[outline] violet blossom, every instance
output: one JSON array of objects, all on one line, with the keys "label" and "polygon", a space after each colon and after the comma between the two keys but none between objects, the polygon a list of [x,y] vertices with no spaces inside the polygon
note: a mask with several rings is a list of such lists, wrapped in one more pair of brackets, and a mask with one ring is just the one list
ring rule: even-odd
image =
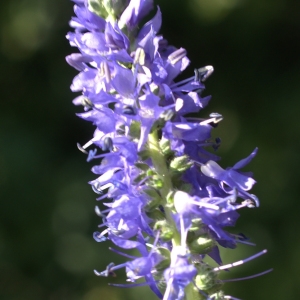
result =
[{"label": "violet blossom", "polygon": [[[175,81],[177,77],[190,63],[185,49],[172,47],[159,33],[162,20],[160,8],[154,8],[153,0],[73,0],[75,15],[70,22],[73,32],[68,33],[67,38],[72,46],[80,51],[65,58],[69,64],[79,71],[71,86],[72,91],[81,93],[72,103],[83,106],[84,112],[77,114],[80,118],[92,122],[96,127],[93,137],[83,146],[78,145],[79,149],[88,155],[88,161],[98,161],[91,171],[99,177],[90,182],[94,191],[99,194],[98,201],[102,201],[106,209],[102,210],[96,205],[96,213],[102,219],[101,230],[94,233],[94,239],[98,242],[109,240],[122,250],[113,250],[130,259],[119,266],[109,262],[106,270],[94,273],[99,276],[109,276],[119,269],[124,268],[131,286],[148,285],[159,299],[169,300],[192,299],[235,299],[222,292],[223,281],[218,277],[223,266],[218,247],[234,248],[240,243],[248,243],[244,235],[228,233],[225,227],[234,226],[239,216],[237,209],[259,207],[259,201],[255,195],[248,193],[255,183],[251,173],[244,173],[239,170],[247,165],[257,153],[257,148],[246,158],[237,163],[231,168],[224,169],[217,164],[219,157],[212,152],[220,146],[220,139],[212,140],[211,131],[224,118],[219,113],[213,113],[206,118],[189,117],[188,113],[199,113],[209,102],[210,96],[202,97],[204,82],[213,72],[212,66],[195,69],[194,75],[184,81]],[[203,260],[209,255],[221,267],[213,268]],[[145,18],[152,9],[156,9],[156,15],[145,23]],[[131,249],[137,249],[141,257],[135,257],[125,252]]]}]

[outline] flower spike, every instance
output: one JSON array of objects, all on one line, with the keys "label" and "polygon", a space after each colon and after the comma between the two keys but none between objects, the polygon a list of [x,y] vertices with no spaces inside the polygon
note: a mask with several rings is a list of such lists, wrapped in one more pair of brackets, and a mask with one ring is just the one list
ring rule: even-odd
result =
[{"label": "flower spike", "polygon": [[[222,265],[219,247],[235,249],[239,243],[251,245],[245,235],[226,232],[226,227],[234,227],[239,217],[238,209],[259,207],[259,199],[249,192],[255,183],[251,173],[240,172],[255,156],[257,148],[247,157],[241,160],[232,167],[225,169],[217,162],[220,158],[214,153],[221,146],[221,138],[212,138],[211,132],[224,119],[221,114],[214,112],[208,116],[201,112],[210,102],[211,96],[202,97],[206,81],[215,69],[210,65],[193,70],[195,75],[181,81],[175,80],[190,64],[186,49],[173,47],[158,33],[162,22],[161,10],[157,7],[154,17],[147,22],[146,17],[153,8],[153,0],[73,0],[75,16],[71,19],[70,25],[74,30],[66,35],[71,45],[80,51],[66,57],[66,61],[79,72],[71,84],[71,91],[82,93],[73,100],[74,105],[83,106],[83,112],[77,114],[80,118],[93,123],[95,127],[94,135],[83,146],[77,144],[78,149],[87,155],[87,161],[95,162],[92,171],[97,176],[90,184],[104,208],[95,207],[95,212],[102,222],[93,236],[98,243],[108,240],[123,250],[110,248],[128,260],[118,266],[111,262],[103,272],[94,271],[97,276],[115,276],[118,269],[124,269],[130,284],[111,284],[120,287],[148,286],[159,299],[167,300],[238,299],[224,294],[222,288],[225,281],[219,280],[220,271],[243,264],[265,253],[265,250],[249,258],[227,265]],[[213,268],[204,262],[206,256],[210,257],[220,266]],[[139,257],[126,252],[132,249],[138,249]]]}]

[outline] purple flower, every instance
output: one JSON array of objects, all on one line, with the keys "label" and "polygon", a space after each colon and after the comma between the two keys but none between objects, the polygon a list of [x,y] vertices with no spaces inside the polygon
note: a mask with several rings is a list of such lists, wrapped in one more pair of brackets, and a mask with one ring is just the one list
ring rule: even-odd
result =
[{"label": "purple flower", "polygon": [[252,173],[242,173],[238,171],[241,168],[248,164],[256,154],[258,149],[256,148],[248,157],[242,160],[235,164],[232,168],[228,168],[227,170],[222,169],[217,163],[213,161],[209,161],[204,165],[201,168],[202,173],[209,177],[216,179],[219,183],[219,185],[223,191],[229,194],[233,193],[234,189],[235,189],[239,192],[239,196],[246,199],[249,198],[255,201],[255,205],[259,207],[259,202],[256,196],[248,193],[247,191],[250,190],[256,181],[251,177]]},{"label": "purple flower", "polygon": [[188,253],[186,248],[179,246],[175,246],[177,247],[173,247],[171,255],[171,263],[169,268],[164,271],[164,275],[167,285],[163,300],[180,300],[185,298],[185,292],[184,290],[187,285],[192,282],[193,278],[197,275],[197,271],[196,267],[189,263],[188,258]]},{"label": "purple flower", "polygon": [[152,10],[153,4],[153,0],[131,0],[129,4],[122,14],[120,18],[120,22],[121,24],[125,24],[129,29],[132,29],[137,26],[140,21],[144,17]]},{"label": "purple flower", "polygon": [[[202,97],[204,82],[213,72],[212,66],[196,69],[194,76],[178,82],[176,78],[190,63],[185,49],[172,46],[158,33],[161,26],[161,13],[158,7],[154,17],[141,27],[141,22],[153,7],[153,0],[127,1],[75,0],[74,9],[76,16],[69,22],[74,31],[67,34],[67,40],[80,51],[67,56],[66,61],[80,73],[72,81],[71,90],[81,94],[72,101],[76,105],[83,105],[84,111],[76,115],[96,125],[94,135],[85,145],[77,147],[88,156],[87,161],[97,160],[91,171],[99,177],[89,182],[99,196],[97,200],[102,202],[103,210],[96,206],[96,213],[103,221],[93,238],[99,243],[108,239],[124,251],[137,248],[141,256],[135,257],[117,250],[113,250],[131,260],[119,265],[110,262],[107,269],[101,272],[95,271],[96,275],[109,276],[123,267],[132,286],[141,285],[135,281],[142,277],[158,298],[166,300],[195,299],[225,299],[217,276],[222,267],[215,269],[206,265],[203,260],[206,254],[222,265],[219,247],[235,248],[238,243],[248,243],[243,235],[228,233],[225,228],[234,226],[239,216],[237,209],[259,206],[258,198],[249,192],[255,182],[251,174],[239,171],[256,155],[257,149],[231,168],[224,169],[216,162],[220,158],[211,152],[220,146],[220,138],[212,140],[211,131],[223,119],[219,113],[213,113],[207,118],[192,117],[186,114],[202,112],[210,100],[210,96]],[[97,148],[87,150],[92,145]]]}]

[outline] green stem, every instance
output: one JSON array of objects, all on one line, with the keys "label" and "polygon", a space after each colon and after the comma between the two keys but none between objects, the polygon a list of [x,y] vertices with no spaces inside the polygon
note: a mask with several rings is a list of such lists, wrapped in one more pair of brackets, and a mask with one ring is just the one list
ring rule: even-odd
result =
[{"label": "green stem", "polygon": [[173,189],[171,180],[169,172],[164,155],[161,151],[158,139],[157,131],[155,130],[149,134],[148,139],[148,146],[150,154],[155,170],[159,176],[163,179],[163,186],[160,190],[164,202],[163,204],[166,216],[167,221],[171,224],[174,229],[174,236],[172,240],[173,246],[179,246],[181,241],[180,239],[180,235],[176,228],[175,222],[172,217],[172,213],[170,209],[166,206],[167,202],[167,196]]},{"label": "green stem", "polygon": [[[173,190],[171,179],[169,172],[164,155],[161,151],[158,139],[157,130],[155,130],[149,134],[148,139],[148,147],[151,159],[157,174],[162,177],[164,182],[163,186],[160,190],[164,203],[163,203],[167,221],[171,224],[174,229],[174,236],[172,240],[173,246],[179,246],[181,243],[181,239],[180,234],[176,228],[175,222],[172,217],[172,213],[170,209],[166,206],[167,202],[166,199],[169,192]],[[185,289],[185,300],[194,300],[199,299],[198,293],[194,291],[194,286],[191,282]]]},{"label": "green stem", "polygon": [[192,282],[188,284],[185,289],[185,300],[199,300],[199,295],[197,291],[195,291],[194,286],[194,285]]}]

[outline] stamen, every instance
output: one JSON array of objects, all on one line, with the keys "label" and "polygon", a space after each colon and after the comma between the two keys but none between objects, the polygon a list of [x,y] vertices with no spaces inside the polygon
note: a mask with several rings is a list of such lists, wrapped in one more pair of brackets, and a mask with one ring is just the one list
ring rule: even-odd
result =
[{"label": "stamen", "polygon": [[248,238],[242,233],[236,234],[231,234],[233,233],[229,234],[236,239],[236,242],[242,244],[252,246],[256,246],[256,244],[248,241],[250,239]]},{"label": "stamen", "polygon": [[134,60],[134,64],[138,64],[142,66],[145,65],[145,53],[144,49],[143,49],[139,47],[139,48],[136,49],[135,54]]},{"label": "stamen", "polygon": [[176,82],[170,85],[171,90],[175,89],[177,87],[181,86],[186,83],[189,82],[191,82],[194,78],[195,77],[190,77],[188,78],[178,82]]},{"label": "stamen", "polygon": [[82,97],[81,102],[82,106],[84,106],[86,108],[93,108],[94,105],[93,104],[87,97],[83,96],[83,99]]},{"label": "stamen", "polygon": [[[196,81],[198,82],[200,78],[201,83],[202,82],[206,81],[207,78],[213,73],[214,69],[211,65],[210,65],[197,69],[195,69],[195,78],[196,80],[196,76],[198,80]],[[197,77],[196,74],[197,73]]]},{"label": "stamen", "polygon": [[97,226],[99,228],[103,228],[103,227],[107,226],[106,221],[105,217],[104,219],[103,217],[103,223]]},{"label": "stamen", "polygon": [[99,188],[99,183],[98,183],[94,185],[91,185],[93,191],[98,194],[103,194],[102,190],[100,189]]},{"label": "stamen", "polygon": [[218,136],[215,140],[215,142],[212,146],[215,151],[218,150],[219,146],[220,148],[221,142],[221,140]]},{"label": "stamen", "polygon": [[215,210],[219,210],[220,209],[219,206],[218,206],[214,204],[206,203],[201,201],[201,202],[190,200],[190,203],[195,205],[199,207],[200,208],[207,208]]},{"label": "stamen", "polygon": [[150,285],[146,282],[142,282],[142,283],[125,284],[120,284],[108,283],[108,285],[122,288],[130,288],[135,287],[146,286]]},{"label": "stamen", "polygon": [[236,235],[235,235],[239,240],[244,241],[246,241],[250,239],[246,236],[244,235],[246,234],[240,233]]},{"label": "stamen", "polygon": [[116,253],[122,256],[126,257],[130,259],[136,259],[137,257],[130,255],[129,255],[118,250],[111,247],[108,248],[108,249],[115,253]]},{"label": "stamen", "polygon": [[194,75],[195,73],[194,80],[195,82],[199,82],[200,80],[199,73],[198,69],[194,69]]},{"label": "stamen", "polygon": [[98,206],[95,206],[95,213],[100,217],[106,217],[105,213],[107,213],[111,210],[109,209],[103,211],[102,212]]},{"label": "stamen", "polygon": [[128,115],[134,115],[136,114],[132,106],[126,105],[123,107],[123,114]]},{"label": "stamen", "polygon": [[[259,204],[259,200],[256,195],[252,194],[248,194],[251,196],[251,200],[255,202],[255,207],[259,207],[260,203]],[[249,206],[251,208],[254,206]]]},{"label": "stamen", "polygon": [[118,124],[116,128],[116,133],[119,135],[124,135],[125,133],[125,125],[123,124]]},{"label": "stamen", "polygon": [[95,241],[99,242],[103,242],[107,240],[107,238],[103,235],[105,234],[109,231],[105,230],[101,233],[97,231],[93,233],[93,237],[95,240]]},{"label": "stamen", "polygon": [[126,263],[122,264],[116,266],[114,263],[111,263],[107,266],[105,271],[99,272],[96,270],[94,270],[94,272],[97,276],[101,276],[108,277],[110,275],[114,276],[115,278],[116,276],[116,275],[113,271],[126,267]]},{"label": "stamen", "polygon": [[222,270],[227,269],[241,265],[250,261],[262,255],[267,253],[267,251],[266,249],[250,257],[243,260],[238,261],[234,263],[225,265],[218,267],[214,268],[213,271],[218,271]]},{"label": "stamen", "polygon": [[84,149],[88,148],[89,146],[93,144],[94,140],[93,142],[93,139],[92,139],[89,141],[84,145],[81,147]]},{"label": "stamen", "polygon": [[118,235],[117,236],[125,233],[125,230],[123,229],[111,229],[111,231],[114,235]]},{"label": "stamen", "polygon": [[96,270],[94,270],[95,275],[100,276],[108,277],[109,275],[113,275],[111,276],[116,277],[116,275],[113,271],[112,269],[119,269],[120,267],[121,266],[123,267],[124,265],[125,264],[117,266],[116,267],[114,263],[110,263],[107,267],[105,271],[101,272],[99,272]]},{"label": "stamen", "polygon": [[199,123],[201,125],[211,124],[210,123],[216,124],[223,120],[223,116],[219,114],[216,114],[218,115],[212,117],[209,119],[207,119]]},{"label": "stamen", "polygon": [[255,201],[251,199],[247,199],[243,201],[242,204],[244,206],[246,206],[250,208],[254,208],[258,206],[254,204],[255,202]]},{"label": "stamen", "polygon": [[251,279],[262,276],[269,273],[273,271],[272,267],[271,269],[267,270],[257,274],[241,278],[233,279],[222,280],[222,282],[230,282],[239,281]]},{"label": "stamen", "polygon": [[210,115],[209,115],[211,118],[215,118],[222,117],[222,115],[216,112],[212,112],[214,113],[210,113]]},{"label": "stamen", "polygon": [[99,191],[101,190],[102,193],[103,191],[104,190],[108,188],[110,188],[114,186],[112,183],[107,183],[103,185],[102,185],[100,190],[98,186],[97,187]]},{"label": "stamen", "polygon": [[179,48],[181,49],[178,49],[168,56],[168,59],[172,65],[176,65],[175,64],[186,56],[187,52],[184,48]]},{"label": "stamen", "polygon": [[167,109],[167,110],[162,113],[161,113],[159,117],[165,121],[167,121],[171,120],[175,113],[174,112],[172,109]]},{"label": "stamen", "polygon": [[187,233],[188,229],[185,229],[183,217],[184,216],[180,215],[180,227],[181,233],[180,231],[181,235],[181,245],[183,248],[186,244]]},{"label": "stamen", "polygon": [[97,152],[97,151],[96,147],[94,150],[90,150],[88,154],[87,162],[88,162],[94,159]]},{"label": "stamen", "polygon": [[85,154],[89,154],[88,153],[78,142],[77,144],[77,148],[82,152]]},{"label": "stamen", "polygon": [[104,74],[106,81],[106,83],[110,83],[111,79],[111,75],[109,67],[107,61],[103,61],[102,63],[101,61],[100,68],[100,73],[103,77]]},{"label": "stamen", "polygon": [[[171,90],[172,90],[187,83],[192,81],[195,82],[203,82],[212,74],[214,70],[212,66],[208,66],[198,69],[194,69],[194,73],[195,73],[194,77],[190,77],[179,82],[174,83],[171,85],[170,86]],[[195,92],[202,92],[203,88],[202,88]],[[174,54],[176,52],[175,50]],[[171,56],[173,54],[172,52]],[[170,56],[169,57],[170,59]]]}]

